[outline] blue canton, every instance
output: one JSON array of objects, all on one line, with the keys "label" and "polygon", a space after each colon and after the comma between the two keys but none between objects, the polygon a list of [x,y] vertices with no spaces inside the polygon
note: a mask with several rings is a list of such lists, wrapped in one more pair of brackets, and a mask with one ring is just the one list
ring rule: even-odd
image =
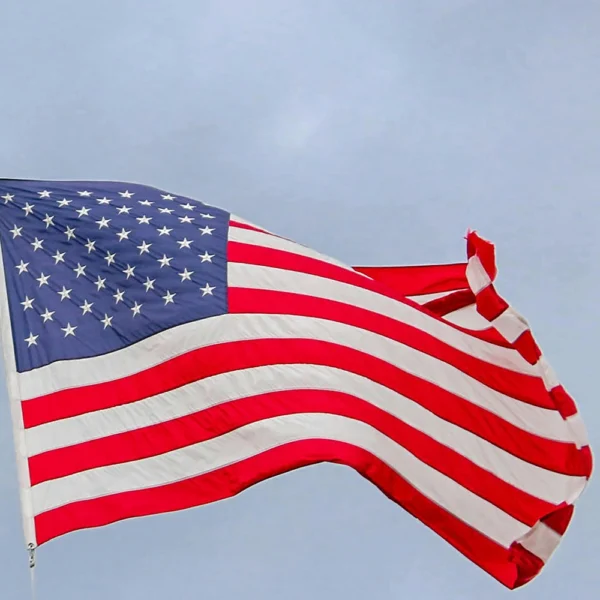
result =
[{"label": "blue canton", "polygon": [[0,235],[17,370],[23,372],[57,361],[96,356],[114,351],[174,326],[227,313],[227,240],[230,214],[226,211],[154,188],[135,184],[99,182],[56,182],[0,180]]}]

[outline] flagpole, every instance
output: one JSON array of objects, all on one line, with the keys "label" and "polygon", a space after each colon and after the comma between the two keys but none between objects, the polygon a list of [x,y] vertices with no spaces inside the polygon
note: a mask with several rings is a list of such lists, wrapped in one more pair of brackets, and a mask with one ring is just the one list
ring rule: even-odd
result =
[{"label": "flagpole", "polygon": [[31,599],[35,600],[36,596],[35,591],[35,547],[33,543],[29,543],[27,547],[29,558],[30,579],[31,589]]}]

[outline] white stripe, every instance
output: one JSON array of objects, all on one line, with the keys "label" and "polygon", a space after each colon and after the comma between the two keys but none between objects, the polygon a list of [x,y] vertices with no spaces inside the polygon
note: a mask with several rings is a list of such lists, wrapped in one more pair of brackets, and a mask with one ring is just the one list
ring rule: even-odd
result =
[{"label": "white stripe", "polygon": [[434,293],[406,296],[411,300],[419,304],[424,304],[433,300],[436,300],[443,297],[447,296],[456,292],[458,290],[452,290],[448,291]]},{"label": "white stripe", "polygon": [[538,361],[537,365],[546,388],[549,391],[556,387],[560,385],[558,378],[555,372],[544,356],[545,355],[541,355]]},{"label": "white stripe", "polygon": [[46,451],[145,427],[193,414],[219,404],[253,395],[286,390],[331,390],[345,393],[362,399],[390,414],[464,456],[477,465],[530,494],[557,504],[564,501],[565,489],[579,489],[587,480],[559,474],[538,467],[518,458],[474,434],[446,421],[405,397],[364,377],[338,369],[316,365],[290,364],[255,368],[217,375],[166,393],[134,403],[50,423],[28,430],[27,437],[30,456]]},{"label": "white stripe", "polygon": [[472,304],[444,315],[443,319],[461,327],[462,327],[476,331],[480,331],[491,328],[491,323],[478,312],[475,304]]},{"label": "white stripe", "polygon": [[478,256],[474,256],[469,259],[466,269],[466,274],[469,285],[474,294],[477,294],[487,287],[491,284],[491,280],[484,268]]},{"label": "white stripe", "polygon": [[525,332],[529,330],[529,326],[525,319],[509,306],[508,308],[497,317],[490,322],[496,329],[508,342],[513,343]]},{"label": "white stripe", "polygon": [[467,490],[450,478],[423,463],[402,447],[363,422],[334,415],[317,413],[283,416],[253,423],[216,438],[167,453],[137,461],[89,470],[41,484],[32,489],[36,514],[77,501],[164,485],[219,469],[288,443],[305,439],[324,439],[348,443],[368,451],[387,464],[420,491],[433,501],[506,548],[516,539],[526,534],[528,528],[493,505]]},{"label": "white stripe", "polygon": [[525,535],[522,539],[518,540],[521,545],[545,562],[547,562],[561,540],[562,536],[540,521]]},{"label": "white stripe", "polygon": [[473,337],[429,315],[417,308],[372,291],[349,284],[313,275],[276,268],[237,263],[228,263],[228,280],[230,286],[243,288],[275,290],[300,293],[316,297],[333,300],[366,309],[389,317],[417,328],[431,335],[453,347],[470,355],[496,365],[521,373],[539,376],[537,368],[526,361],[516,350],[495,345]]},{"label": "white stripe", "polygon": [[[308,339],[329,342],[370,354],[451,392],[495,414],[522,429],[549,439],[571,442],[570,431],[557,411],[545,409],[515,400],[488,387],[449,364],[378,334],[338,322],[301,316],[249,314],[231,314],[215,319],[208,319],[188,324],[163,332],[152,338],[154,342],[150,350],[141,343],[108,355],[80,361],[82,372],[94,372],[100,378],[116,371],[133,372],[138,363],[150,353],[154,365],[164,362],[164,356],[170,357],[188,350],[234,341],[260,339]],[[62,387],[75,387],[81,376],[80,371],[69,367],[69,363],[54,363],[61,367],[60,380]],[[57,380],[56,373],[40,370],[36,379],[28,379],[28,383],[49,390]]]},{"label": "white stripe", "polygon": [[232,227],[229,231],[229,241],[236,242],[283,251],[319,260],[345,269],[356,273],[353,269],[340,261],[323,255],[312,249],[286,239],[268,234],[246,229]]},{"label": "white stripe", "polygon": [[579,449],[589,444],[588,436],[586,428],[580,413],[576,413],[565,420],[570,430],[574,442]]}]

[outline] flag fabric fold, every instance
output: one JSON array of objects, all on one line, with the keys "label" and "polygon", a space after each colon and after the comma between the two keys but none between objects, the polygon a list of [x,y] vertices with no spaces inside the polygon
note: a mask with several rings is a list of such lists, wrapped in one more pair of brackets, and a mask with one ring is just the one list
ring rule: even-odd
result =
[{"label": "flag fabric fold", "polygon": [[[552,404],[568,425],[577,454],[580,472],[589,478],[592,471],[592,455],[583,423],[573,400],[559,383],[535,341],[526,320],[503,300],[493,285],[497,272],[494,246],[474,232],[470,232],[467,237],[468,263],[390,267],[354,267],[357,271],[383,282],[435,314],[448,320],[477,335],[503,346],[516,349],[527,362],[538,367],[538,375],[543,381]],[[570,522],[574,512],[573,504],[582,490],[577,490],[570,495],[565,495],[564,503],[540,517],[539,521],[521,538],[512,543],[508,556],[510,563],[516,566],[508,582],[501,579],[508,587],[515,588],[525,584],[538,574],[557,547]]]},{"label": "flag fabric fold", "polygon": [[467,263],[415,267],[351,267],[210,205],[144,185],[114,182],[57,182],[2,180],[0,186],[2,340],[13,423],[26,542],[37,546],[74,530],[106,525],[120,520],[193,507],[236,495],[254,484],[289,470],[325,461],[348,465],[504,585],[514,589],[536,577],[555,550],[572,519],[573,508],[592,472],[592,455],[577,407],[556,377],[533,338],[527,321],[497,294],[494,246],[471,231],[467,236]]}]

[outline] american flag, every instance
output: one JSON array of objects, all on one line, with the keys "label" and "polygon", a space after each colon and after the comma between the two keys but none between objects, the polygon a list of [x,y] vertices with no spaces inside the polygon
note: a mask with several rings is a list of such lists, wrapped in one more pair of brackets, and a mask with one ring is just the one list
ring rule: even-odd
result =
[{"label": "american flag", "polygon": [[25,538],[32,548],[74,530],[102,526],[122,519],[188,508],[230,497],[262,480],[305,465],[328,461],[350,466],[503,584],[514,589],[535,577],[559,544],[592,471],[592,456],[579,412],[538,349],[525,320],[496,293],[494,247],[474,233],[467,235],[468,263],[423,267],[351,267],[252,224],[224,210],[166,191],[131,183],[0,180],[0,207],[2,340],[18,462]]}]

